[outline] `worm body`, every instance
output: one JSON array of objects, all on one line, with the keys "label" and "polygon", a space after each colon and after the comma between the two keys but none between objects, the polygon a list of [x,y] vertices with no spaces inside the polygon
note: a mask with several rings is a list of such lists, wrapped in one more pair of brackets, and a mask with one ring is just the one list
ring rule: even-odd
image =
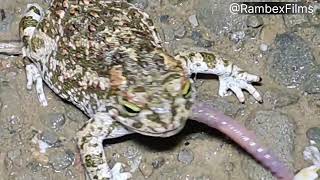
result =
[{"label": "worm body", "polygon": [[282,180],[293,180],[294,174],[291,170],[273,154],[269,150],[258,143],[255,135],[243,126],[231,118],[225,115],[210,105],[206,103],[195,103],[192,108],[192,114],[191,119],[205,124],[216,129],[220,131],[229,137],[244,149],[266,168],[270,170],[275,177]]}]

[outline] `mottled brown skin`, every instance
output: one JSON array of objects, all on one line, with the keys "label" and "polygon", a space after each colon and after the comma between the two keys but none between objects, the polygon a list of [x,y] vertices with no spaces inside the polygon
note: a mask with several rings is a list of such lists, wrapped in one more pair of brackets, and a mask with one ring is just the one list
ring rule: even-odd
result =
[{"label": "mottled brown skin", "polygon": [[[101,109],[105,110],[111,107],[115,107],[125,116],[129,114],[121,107],[117,107],[119,103],[119,98],[135,105],[142,109],[152,109],[152,103],[161,104],[161,99],[169,99],[178,96],[183,97],[187,105],[190,97],[184,98],[181,90],[173,95],[167,92],[166,88],[170,88],[170,83],[179,83],[181,89],[190,82],[187,74],[183,68],[181,62],[173,58],[160,46],[150,20],[137,9],[125,2],[112,2],[106,3],[99,1],[89,1],[85,3],[73,1],[55,1],[50,10],[39,24],[37,29],[38,33],[33,35],[27,44],[33,52],[40,54],[43,50],[44,42],[42,33],[55,42],[56,49],[45,53],[50,55],[46,62],[31,55],[31,59],[38,63],[45,80],[61,97],[74,103],[91,117]],[[171,129],[171,123],[163,122],[153,113],[151,120]],[[190,105],[188,105],[180,120],[185,121],[189,114]],[[150,125],[148,129],[157,133]],[[131,126],[130,122],[123,122]],[[134,129],[138,127],[136,122]],[[44,65],[47,69],[42,69]]]}]

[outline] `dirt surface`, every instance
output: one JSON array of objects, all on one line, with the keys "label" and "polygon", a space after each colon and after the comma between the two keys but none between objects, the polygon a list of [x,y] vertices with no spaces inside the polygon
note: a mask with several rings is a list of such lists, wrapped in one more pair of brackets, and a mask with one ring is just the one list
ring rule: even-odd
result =
[{"label": "dirt surface", "polygon": [[[312,138],[320,138],[320,130],[309,137],[305,133],[311,128],[320,128],[320,83],[319,65],[320,61],[320,13],[305,15],[258,15],[230,15],[228,7],[231,1],[213,0],[136,0],[132,1],[149,13],[155,23],[168,51],[174,54],[183,49],[206,49],[222,53],[240,67],[249,72],[261,76],[263,80],[261,84],[255,86],[265,99],[261,105],[246,93],[247,102],[241,105],[234,96],[222,98],[218,96],[218,80],[214,78],[201,79],[197,77],[196,84],[199,101],[210,101],[223,111],[256,132],[261,142],[269,146],[295,171],[310,165],[303,157],[302,152]],[[26,77],[20,56],[12,56],[0,55],[0,175],[1,179],[24,180],[85,179],[84,171],[79,163],[78,151],[75,142],[75,134],[88,118],[77,109],[59,98],[49,89],[45,88],[49,106],[41,108],[34,90],[30,91],[26,90]],[[183,179],[187,180],[226,179],[238,180],[249,179],[273,179],[271,175],[256,163],[238,146],[220,133],[203,125],[190,121],[181,133],[173,137],[163,139],[147,137],[140,135],[132,135],[106,142],[105,149],[111,164],[120,160],[133,174],[134,179]],[[0,0],[0,40],[18,40],[18,24],[27,3],[37,2],[46,7],[45,1],[17,0]],[[303,64],[289,64],[297,59]],[[280,68],[274,68],[275,63]],[[310,52],[310,57],[305,55]]]}]

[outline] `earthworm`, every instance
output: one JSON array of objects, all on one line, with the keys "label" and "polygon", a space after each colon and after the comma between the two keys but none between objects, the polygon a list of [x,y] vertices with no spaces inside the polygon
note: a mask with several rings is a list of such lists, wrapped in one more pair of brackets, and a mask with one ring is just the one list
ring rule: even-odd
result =
[{"label": "earthworm", "polygon": [[205,102],[201,103],[195,103],[192,107],[192,114],[190,118],[191,119],[205,124],[220,131],[229,137],[244,149],[266,168],[270,170],[272,174],[280,180],[292,180],[294,176],[294,173],[270,151],[258,143],[254,134],[247,129],[245,127],[234,120],[232,118],[225,115],[211,105]]}]

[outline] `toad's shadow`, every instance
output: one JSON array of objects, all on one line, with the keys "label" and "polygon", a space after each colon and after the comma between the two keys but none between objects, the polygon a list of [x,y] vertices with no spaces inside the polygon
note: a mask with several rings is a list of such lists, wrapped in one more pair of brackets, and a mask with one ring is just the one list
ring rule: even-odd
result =
[{"label": "toad's shadow", "polygon": [[[132,140],[136,143],[148,148],[149,149],[157,151],[164,151],[168,150],[173,149],[179,144],[183,142],[181,141],[186,141],[190,140],[195,139],[190,136],[191,134],[198,133],[202,132],[209,136],[214,137],[220,139],[225,139],[227,142],[227,139],[222,133],[217,130],[213,128],[211,128],[203,124],[196,122],[197,121],[188,120],[183,130],[179,133],[173,136],[164,138],[160,137],[152,137],[143,135],[136,133],[118,138],[105,140],[104,145],[109,144],[107,145],[114,144],[124,142],[128,140]],[[200,139],[204,137],[203,136],[201,137],[196,137]],[[185,144],[189,144],[189,142],[184,142]]]}]

